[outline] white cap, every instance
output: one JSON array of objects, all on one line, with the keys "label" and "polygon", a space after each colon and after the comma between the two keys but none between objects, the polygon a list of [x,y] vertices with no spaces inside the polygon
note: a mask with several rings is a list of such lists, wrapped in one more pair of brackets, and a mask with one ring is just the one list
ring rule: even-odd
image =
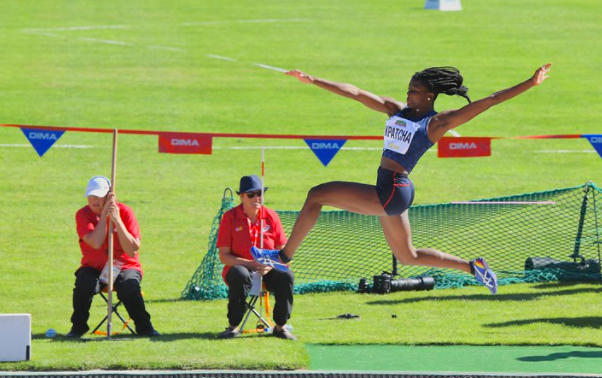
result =
[{"label": "white cap", "polygon": [[87,185],[85,197],[92,196],[102,197],[106,196],[110,189],[111,184],[109,179],[103,176],[96,176],[91,178]]}]

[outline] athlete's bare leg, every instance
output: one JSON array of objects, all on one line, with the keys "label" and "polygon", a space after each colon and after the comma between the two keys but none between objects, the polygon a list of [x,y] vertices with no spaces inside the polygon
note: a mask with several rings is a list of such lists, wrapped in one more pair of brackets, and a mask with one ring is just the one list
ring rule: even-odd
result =
[{"label": "athlete's bare leg", "polygon": [[470,273],[472,272],[468,261],[444,252],[429,248],[423,249],[415,249],[412,244],[410,223],[407,210],[399,216],[384,216],[380,218],[382,228],[388,243],[393,253],[399,262],[405,265],[415,265],[455,269]]},{"label": "athlete's bare leg", "polygon": [[401,216],[387,216],[378,197],[375,186],[351,182],[329,182],[315,187],[311,189],[304,205],[296,221],[289,239],[283,251],[288,258],[292,258],[298,248],[318,220],[323,205],[331,206],[352,212],[365,215],[379,216],[384,234],[393,253],[400,262],[405,265],[422,265],[426,266],[457,269],[470,274],[470,266],[468,261],[449,254],[432,249],[415,249],[412,244],[411,237],[411,230],[407,210]]},{"label": "athlete's bare leg", "polygon": [[318,219],[323,205],[331,206],[352,212],[365,215],[381,216],[385,216],[386,214],[381,204],[374,185],[370,185],[352,182],[330,182],[316,186],[310,190],[304,205],[296,221],[289,239],[284,249],[284,254],[291,259],[304,239],[314,226]]}]

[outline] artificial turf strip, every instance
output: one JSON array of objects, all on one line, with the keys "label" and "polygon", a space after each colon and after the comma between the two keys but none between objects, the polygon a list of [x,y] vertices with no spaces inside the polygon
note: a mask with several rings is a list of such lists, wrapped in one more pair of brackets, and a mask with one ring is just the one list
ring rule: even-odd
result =
[{"label": "artificial turf strip", "polygon": [[331,345],[307,344],[306,347],[310,356],[310,370],[369,371],[440,372],[537,373],[553,373],[602,374],[602,348],[567,346],[416,346],[394,345]]}]

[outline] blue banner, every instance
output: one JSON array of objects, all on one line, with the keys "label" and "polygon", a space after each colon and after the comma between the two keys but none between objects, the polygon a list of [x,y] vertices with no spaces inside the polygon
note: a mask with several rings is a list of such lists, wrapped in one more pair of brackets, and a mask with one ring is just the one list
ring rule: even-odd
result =
[{"label": "blue banner", "polygon": [[21,128],[21,130],[32,145],[41,158],[52,146],[64,133],[64,131],[47,130],[35,129],[31,129]]},{"label": "blue banner", "polygon": [[305,141],[310,148],[322,163],[326,167],[334,157],[346,142],[346,139],[337,140],[327,139],[305,139]]},{"label": "blue banner", "polygon": [[585,134],[581,137],[587,138],[593,147],[598,153],[602,158],[602,134]]}]

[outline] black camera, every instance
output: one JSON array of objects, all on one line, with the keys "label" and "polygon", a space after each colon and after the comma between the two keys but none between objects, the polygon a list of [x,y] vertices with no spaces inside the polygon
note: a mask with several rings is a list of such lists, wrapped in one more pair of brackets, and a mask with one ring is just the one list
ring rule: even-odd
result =
[{"label": "black camera", "polygon": [[369,293],[370,291],[366,278],[361,278],[358,285],[358,293]]},{"label": "black camera", "polygon": [[380,294],[385,294],[390,292],[420,290],[433,290],[435,282],[434,277],[426,276],[414,278],[396,279],[395,280],[393,275],[384,272],[380,275],[373,277],[373,287],[372,292]]}]

